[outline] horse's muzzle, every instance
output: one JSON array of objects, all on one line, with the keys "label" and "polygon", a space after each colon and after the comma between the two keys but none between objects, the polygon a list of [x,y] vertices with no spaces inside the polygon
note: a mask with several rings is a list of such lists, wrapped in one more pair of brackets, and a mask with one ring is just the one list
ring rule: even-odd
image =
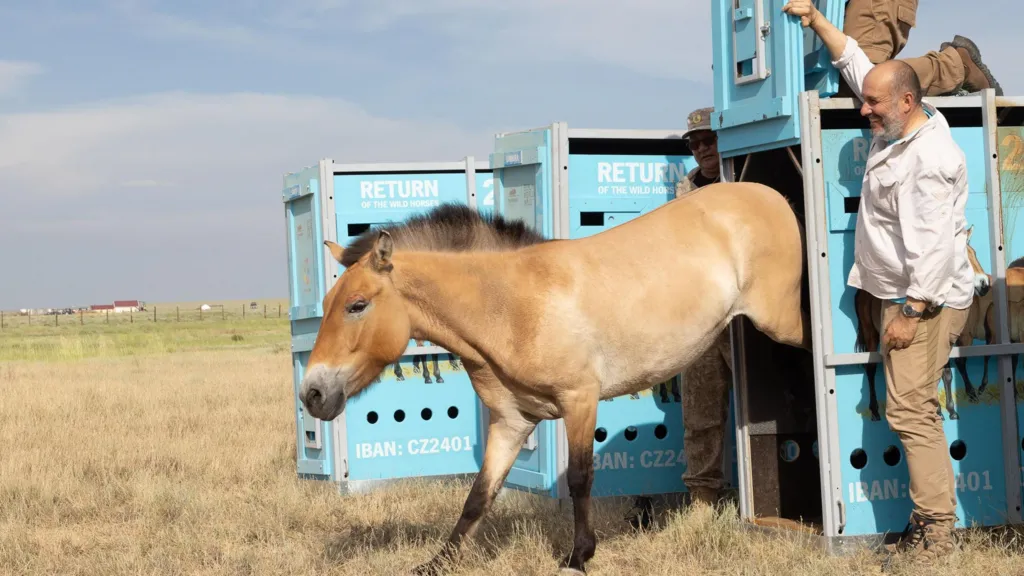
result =
[{"label": "horse's muzzle", "polygon": [[346,398],[344,391],[344,382],[340,374],[340,370],[321,365],[316,365],[309,370],[303,380],[299,396],[308,413],[321,420],[330,421],[337,417],[344,410]]}]

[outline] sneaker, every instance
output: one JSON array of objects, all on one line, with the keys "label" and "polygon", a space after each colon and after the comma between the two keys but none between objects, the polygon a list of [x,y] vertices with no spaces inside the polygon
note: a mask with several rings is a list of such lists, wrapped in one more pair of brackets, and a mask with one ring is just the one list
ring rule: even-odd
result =
[{"label": "sneaker", "polygon": [[915,567],[930,567],[935,565],[936,561],[952,553],[954,549],[952,534],[953,522],[938,522],[922,519],[912,513],[910,521],[896,544],[886,546],[889,554],[882,567],[883,571],[892,569],[898,564],[904,565],[909,564]]}]

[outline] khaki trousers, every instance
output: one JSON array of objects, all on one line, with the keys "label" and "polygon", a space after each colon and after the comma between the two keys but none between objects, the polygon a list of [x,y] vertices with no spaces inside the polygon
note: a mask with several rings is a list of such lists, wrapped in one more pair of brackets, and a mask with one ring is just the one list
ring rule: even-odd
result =
[{"label": "khaki trousers", "polygon": [[[919,320],[914,338],[907,348],[882,352],[886,379],[886,417],[890,429],[897,433],[904,447],[910,480],[909,495],[914,505],[914,510],[920,517],[941,522],[953,522],[955,518],[956,495],[955,484],[947,442],[939,413],[938,386],[952,346],[966,324],[968,311],[944,307],[928,313]],[[882,303],[880,313],[875,316],[880,335],[891,320],[899,315],[901,304],[886,301]]]},{"label": "khaki trousers", "polygon": [[[849,0],[846,6],[843,33],[855,39],[871,61],[875,64],[895,58],[906,45],[911,29],[916,26],[916,14],[919,0]],[[954,47],[948,47],[941,51],[930,51],[924,56],[901,59],[914,69],[919,79],[924,96],[933,96],[949,93],[960,88],[965,78],[964,64]],[[853,94],[844,81],[838,96],[849,97]]]},{"label": "khaki trousers", "polygon": [[683,375],[681,395],[684,431],[684,450],[688,466],[682,477],[688,489],[699,487],[721,490],[724,484],[724,476],[722,467],[725,426],[728,415],[729,395],[732,383],[732,361],[729,329],[725,328],[712,345]]}]

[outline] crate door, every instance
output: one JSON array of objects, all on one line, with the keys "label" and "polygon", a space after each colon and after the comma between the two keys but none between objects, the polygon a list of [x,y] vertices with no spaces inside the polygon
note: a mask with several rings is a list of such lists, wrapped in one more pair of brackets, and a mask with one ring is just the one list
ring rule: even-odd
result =
[{"label": "crate door", "polygon": [[322,315],[322,301],[325,291],[323,249],[323,210],[318,169],[314,167],[298,174],[287,176],[282,196],[285,211],[289,283],[289,311],[291,342],[293,357],[293,395],[296,427],[297,473],[302,476],[324,479],[332,476],[331,445],[329,430],[331,423],[322,421],[308,414],[297,396]]},{"label": "crate door", "polygon": [[[719,134],[718,149],[724,158],[774,148],[799,144],[800,132],[798,96],[801,91],[814,89],[824,98],[834,94],[838,86],[838,73],[831,65],[830,55],[812,31],[803,29],[798,19],[782,12],[783,0],[717,0],[713,6],[712,25],[714,57],[715,108],[711,125]],[[827,18],[841,28],[845,4],[842,0],[817,0],[818,7]]]},{"label": "crate door", "polygon": [[[536,231],[549,238],[553,237],[554,223],[551,214],[554,190],[552,183],[552,128],[543,128],[497,137],[495,152],[490,156],[493,173],[494,212],[508,219],[520,219]],[[559,421],[542,421],[525,442],[505,482],[507,486],[557,497],[557,447],[559,440]]]}]

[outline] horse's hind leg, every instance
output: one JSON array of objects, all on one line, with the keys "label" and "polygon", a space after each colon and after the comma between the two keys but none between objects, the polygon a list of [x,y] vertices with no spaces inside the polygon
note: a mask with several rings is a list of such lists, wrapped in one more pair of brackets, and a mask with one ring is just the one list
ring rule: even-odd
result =
[{"label": "horse's hind leg", "polygon": [[596,423],[598,397],[596,392],[574,391],[559,402],[564,421],[568,442],[569,460],[567,474],[567,484],[573,503],[575,529],[573,547],[571,551],[563,560],[560,566],[563,574],[586,574],[585,565],[593,556],[596,549],[596,537],[590,517],[590,494],[594,476],[593,465],[593,436]]},{"label": "horse's hind leg", "polygon": [[[952,388],[952,369],[953,359],[950,359],[942,371],[942,380],[944,384],[946,400],[945,403],[947,411],[951,420],[957,420],[959,416],[954,407]],[[944,419],[942,412],[941,405],[937,410],[939,417]]]},{"label": "horse's hind leg", "polygon": [[776,270],[766,269],[758,272],[767,275],[766,279],[755,278],[744,299],[743,313],[754,325],[757,329],[776,342],[812,351],[811,328],[809,306],[805,306],[800,278],[784,277],[772,277]]},{"label": "horse's hind leg", "polygon": [[489,510],[528,435],[534,430],[537,422],[528,420],[515,409],[492,408],[483,464],[471,488],[460,517],[446,542],[430,561],[415,568],[412,573],[418,576],[435,576],[441,573],[458,559],[465,541],[474,535],[482,518]]}]

